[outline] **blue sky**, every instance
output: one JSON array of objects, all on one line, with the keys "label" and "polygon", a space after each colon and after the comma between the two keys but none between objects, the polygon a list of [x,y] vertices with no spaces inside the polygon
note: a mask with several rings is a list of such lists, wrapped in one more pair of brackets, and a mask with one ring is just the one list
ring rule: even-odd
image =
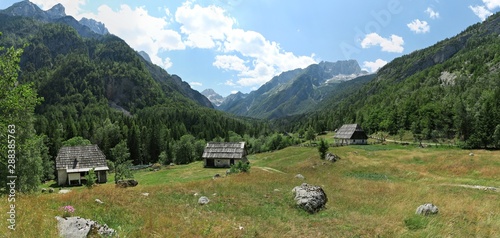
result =
[{"label": "blue sky", "polygon": [[[500,0],[379,0],[375,1],[361,0],[318,0],[312,1],[290,0],[286,1],[270,0],[195,0],[145,1],[128,0],[116,1],[81,0],[30,0],[45,10],[60,2],[66,7],[66,13],[73,16],[78,20],[83,17],[92,18],[104,23],[111,33],[121,37],[134,49],[146,51],[155,63],[166,69],[169,73],[178,75],[199,92],[210,87],[223,96],[239,91],[247,93],[284,71],[300,68],[322,61],[356,59],[365,70],[374,71],[395,58],[432,45],[439,41],[457,34],[473,24],[483,20],[500,9]],[[19,0],[1,0],[0,9],[4,9]]]}]

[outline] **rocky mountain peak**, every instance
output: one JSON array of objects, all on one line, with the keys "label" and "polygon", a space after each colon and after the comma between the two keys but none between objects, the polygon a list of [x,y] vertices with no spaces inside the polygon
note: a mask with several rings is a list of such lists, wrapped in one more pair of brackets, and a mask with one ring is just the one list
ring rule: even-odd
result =
[{"label": "rocky mountain peak", "polygon": [[216,106],[217,107],[221,105],[225,98],[217,93],[212,89],[205,89],[205,90],[201,92],[201,94],[208,98],[210,102]]},{"label": "rocky mountain peak", "polygon": [[50,9],[46,11],[46,12],[51,19],[55,19],[59,18],[64,17],[66,16],[65,9],[65,8],[62,4],[58,3]]},{"label": "rocky mountain peak", "polygon": [[93,19],[89,19],[84,17],[78,22],[81,24],[88,27],[94,32],[98,34],[103,35],[109,34],[109,32],[108,30],[103,23],[97,21]]}]

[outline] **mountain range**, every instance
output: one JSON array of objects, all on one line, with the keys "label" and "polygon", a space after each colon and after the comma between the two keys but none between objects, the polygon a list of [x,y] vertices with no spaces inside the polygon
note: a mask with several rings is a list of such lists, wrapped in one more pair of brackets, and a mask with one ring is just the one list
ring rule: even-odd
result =
[{"label": "mountain range", "polygon": [[[150,76],[145,77],[156,82],[148,84],[158,88],[152,90],[163,91],[164,96],[170,97],[174,94],[180,94],[179,99],[183,97],[193,101],[202,106],[212,108],[212,104],[202,95],[197,91],[193,89],[177,75],[171,75],[161,68],[151,63],[147,54],[134,52],[124,41],[115,36],[110,34],[103,24],[92,19],[82,18],[79,22],[71,16],[66,15],[64,5],[58,4],[46,11],[41,10],[37,5],[28,1],[24,1],[13,4],[10,8],[0,11],[1,30],[4,34],[3,40],[8,42],[8,38],[16,39],[22,37],[30,36],[32,43],[29,47],[34,48],[23,55],[22,64],[26,67],[29,61],[36,70],[48,65],[53,65],[55,58],[58,54],[66,54],[79,49],[92,48],[94,43],[102,43],[108,47],[124,50],[128,55],[124,61],[136,61],[144,66],[143,70]],[[123,93],[130,90],[126,88],[128,84],[137,90],[140,82],[127,79],[124,83],[113,80],[105,82],[109,101],[130,111],[130,105],[124,105],[133,100],[132,95]],[[69,30],[58,28],[47,30],[43,27],[61,23],[77,30],[75,34]],[[103,52],[94,60],[110,57],[114,60],[121,60]],[[33,60],[32,59],[45,57],[47,53],[52,56],[48,58]],[[149,101],[158,101],[150,98]],[[109,48],[107,53],[112,53]],[[39,41],[33,41],[38,37]],[[39,26],[38,29],[32,26]],[[37,45],[34,43],[42,43]],[[147,90],[152,89],[141,88]]]},{"label": "mountain range", "polygon": [[317,105],[331,94],[336,88],[341,86],[350,80],[368,74],[366,71],[362,71],[356,60],[345,60],[347,61],[328,62],[324,61],[317,64],[311,65],[304,69],[297,69],[284,72],[279,75],[274,77],[258,89],[247,94],[239,92],[229,96],[220,102],[221,98],[213,94],[212,98],[217,101],[216,105],[218,109],[224,111],[241,116],[253,117],[264,119],[271,119],[300,114],[314,110]]},{"label": "mountain range", "polygon": [[[250,117],[261,119],[271,119],[277,131],[295,131],[312,127],[316,131],[332,130],[346,123],[358,123],[369,133],[383,131],[393,134],[411,132],[416,140],[444,138],[463,142],[468,147],[500,147],[500,53],[500,13],[494,14],[483,22],[471,26],[455,36],[438,42],[434,45],[397,58],[382,68],[375,74],[364,73],[355,60],[324,62],[281,73],[256,90],[246,94],[239,92],[223,99],[212,90],[206,90],[203,95],[192,88],[177,75],[171,74],[151,63],[146,53],[133,51],[122,39],[107,33],[103,24],[90,20],[78,21],[66,15],[61,4],[47,11],[43,11],[28,1],[22,1],[0,12],[0,45],[20,48],[27,45],[21,58],[21,83],[30,82],[36,87],[39,95],[44,97],[44,103],[36,109],[38,114],[58,115],[59,120],[65,120],[58,110],[67,110],[62,114],[81,124],[79,128],[84,134],[86,121],[80,117],[85,108],[95,104],[106,105],[130,116],[147,112],[148,119],[141,119],[141,125],[155,125],[155,117],[169,118],[182,121],[174,125],[170,119],[161,123],[169,125],[176,140],[185,133],[191,133],[200,138],[212,139],[216,136],[229,137],[229,128],[240,133],[247,133],[249,126],[238,119]],[[259,126],[258,131],[252,131],[253,135],[268,131],[264,126]],[[47,129],[47,136],[58,131],[57,127]],[[62,125],[71,129],[72,122],[64,121]],[[227,113],[217,112],[211,108],[216,108]],[[218,120],[208,119],[210,114]],[[228,113],[239,116],[237,120]],[[161,110],[157,107],[169,105]]]}]

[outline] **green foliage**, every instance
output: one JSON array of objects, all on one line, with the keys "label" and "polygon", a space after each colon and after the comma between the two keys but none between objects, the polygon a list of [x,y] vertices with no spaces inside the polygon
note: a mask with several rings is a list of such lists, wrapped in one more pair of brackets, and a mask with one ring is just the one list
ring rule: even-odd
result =
[{"label": "green foliage", "polygon": [[429,219],[427,217],[423,216],[415,215],[413,215],[403,220],[406,227],[410,230],[416,230],[423,229],[427,227],[429,223]]},{"label": "green foliage", "polygon": [[125,178],[133,178],[133,175],[130,169],[132,165],[132,160],[129,160],[130,156],[130,154],[126,145],[126,141],[121,141],[121,142],[117,144],[114,148],[111,149],[111,153],[115,160],[115,183],[119,180],[121,180]]},{"label": "green foliage", "polygon": [[0,134],[0,138],[4,143],[0,143],[0,166],[5,169],[0,169],[0,183],[7,184],[7,175],[17,175],[15,190],[22,192],[31,192],[37,190],[44,175],[43,166],[43,161],[45,157],[44,137],[36,135],[33,125],[34,119],[34,108],[41,102],[41,98],[38,98],[32,84],[28,83],[22,84],[18,82],[18,77],[20,58],[23,50],[12,47],[8,48],[0,47],[0,116],[0,129],[4,132]]},{"label": "green foliage", "polygon": [[306,140],[311,140],[309,141],[315,140],[316,137],[314,129],[310,126],[309,127],[306,132],[305,136]]},{"label": "green foliage", "polygon": [[80,136],[76,136],[63,142],[62,143],[63,146],[76,146],[91,145],[91,144],[90,140],[84,138]]},{"label": "green foliage", "polygon": [[324,160],[326,156],[326,154],[328,151],[329,146],[327,142],[323,139],[321,139],[319,143],[318,150],[321,159]]},{"label": "green foliage", "polygon": [[250,163],[244,163],[241,161],[239,161],[235,164],[231,165],[230,170],[229,168],[230,174],[244,172],[244,173],[249,172],[251,167]]},{"label": "green foliage", "polygon": [[111,173],[115,171],[115,164],[114,162],[110,160],[106,160],[107,166],[109,169],[109,171],[107,172]]},{"label": "green foliage", "polygon": [[181,137],[179,142],[176,144],[175,151],[175,163],[178,164],[187,164],[195,161],[196,156],[195,152],[194,147],[195,138],[191,135],[188,134]]},{"label": "green foliage", "polygon": [[86,177],[86,187],[90,189],[95,185],[96,181],[96,175],[94,169],[91,169],[85,177]]}]

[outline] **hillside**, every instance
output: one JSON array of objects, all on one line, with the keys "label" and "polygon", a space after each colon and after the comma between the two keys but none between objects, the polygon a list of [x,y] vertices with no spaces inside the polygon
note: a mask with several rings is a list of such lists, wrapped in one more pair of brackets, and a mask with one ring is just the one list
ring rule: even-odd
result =
[{"label": "hillside", "polygon": [[456,36],[442,41],[428,48],[397,58],[379,70],[376,78],[338,103],[338,97],[328,101],[332,105],[302,121],[303,126],[320,123],[317,127],[332,130],[345,123],[359,122],[370,133],[381,131],[397,134],[404,130],[411,131],[416,140],[427,139],[435,140],[442,139],[453,139],[464,142],[463,147],[493,147],[500,148],[500,40],[500,14],[495,14],[482,23],[471,26]]},{"label": "hillside", "polygon": [[[4,34],[0,43],[6,46],[14,45],[18,47],[22,46],[21,42],[30,43],[22,59],[22,68],[31,71],[54,69],[53,65],[60,65],[56,56],[61,55],[77,54],[85,53],[78,56],[84,63],[86,58],[91,65],[82,72],[75,75],[90,74],[89,69],[97,71],[114,71],[114,65],[109,65],[102,69],[102,61],[120,61],[124,64],[129,64],[133,68],[137,68],[140,75],[121,80],[105,80],[101,82],[106,89],[106,98],[112,102],[128,110],[133,110],[133,108],[155,105],[159,101],[151,101],[159,98],[177,98],[183,100],[187,98],[203,106],[212,107],[209,101],[198,92],[194,90],[178,76],[168,74],[166,71],[140,57],[122,40],[115,36],[109,34],[104,25],[93,20],[84,18],[79,22],[72,17],[65,14],[64,6],[59,4],[46,11],[41,10],[38,6],[28,1],[21,1],[4,10],[0,11],[1,23],[0,31]],[[150,101],[138,103],[130,101],[143,95]],[[136,92],[138,88],[157,92]],[[125,91],[135,91],[131,94],[126,94]],[[47,92],[44,96],[53,95]],[[152,79],[157,82],[147,82]],[[149,89],[144,85],[151,85]],[[65,69],[61,71],[69,71]]]},{"label": "hillside", "polygon": [[[152,237],[156,236],[203,237],[381,237],[498,237],[500,233],[499,181],[500,167],[498,153],[484,150],[471,151],[475,156],[469,156],[469,151],[450,148],[421,148],[392,145],[368,145],[330,148],[341,159],[334,163],[320,161],[316,148],[306,147],[291,147],[271,153],[258,154],[250,157],[252,168],[248,174],[235,174],[212,180],[215,173],[224,174],[225,169],[203,169],[202,162],[197,162],[187,165],[167,166],[156,172],[145,170],[134,173],[140,184],[136,187],[124,189],[116,188],[112,181],[89,190],[84,187],[63,188],[73,190],[66,194],[39,194],[26,195],[16,201],[18,209],[17,226],[14,237],[57,237],[55,216],[61,215],[60,206],[70,205],[75,208],[74,215],[95,220],[117,230],[121,237]],[[296,208],[291,190],[304,182],[322,187],[327,195],[328,201],[325,209],[313,215]],[[440,209],[436,216],[415,216],[416,207],[425,203],[433,203]],[[211,202],[202,206],[197,203],[200,196],[207,196]],[[1,197],[0,206],[8,206],[7,197]],[[474,189],[474,184],[498,189]],[[1,219],[0,226],[7,227],[7,219]],[[301,173],[306,179],[294,178]],[[104,204],[96,203],[95,199],[100,199]]]},{"label": "hillside", "polygon": [[355,59],[350,61],[326,62],[311,65],[304,69],[297,69],[285,72],[275,77],[258,89],[248,94],[227,98],[218,108],[224,111],[239,115],[260,118],[272,119],[305,113],[309,111],[331,94],[334,89],[341,86],[344,82],[366,73],[362,71]]},{"label": "hillside", "polygon": [[[219,138],[229,138],[230,132],[239,135],[258,136],[261,131],[269,131],[264,123],[236,118],[228,114],[215,110],[208,99],[193,89],[177,75],[167,73],[165,70],[147,61],[131,48],[121,39],[111,34],[99,35],[77,21],[73,17],[65,15],[62,6],[57,6],[54,11],[44,12],[35,5],[26,0],[0,12],[0,46],[20,48],[25,48],[20,60],[19,84],[31,84],[39,97],[43,98],[42,103],[35,108],[34,129],[48,148],[44,155],[53,161],[63,142],[74,137],[82,137],[99,146],[111,162],[115,160],[110,150],[121,142],[126,142],[130,155],[130,159],[136,164],[157,162],[161,153],[166,154],[166,162],[174,162],[174,152],[177,144],[184,135],[192,143],[204,144],[208,140]],[[62,18],[48,18],[47,13],[55,11],[59,13],[51,16],[62,16]],[[21,15],[7,15],[17,9],[24,9]],[[30,13],[36,17],[25,17]],[[80,29],[86,29],[83,36]],[[75,29],[73,23],[79,25]]]}]

